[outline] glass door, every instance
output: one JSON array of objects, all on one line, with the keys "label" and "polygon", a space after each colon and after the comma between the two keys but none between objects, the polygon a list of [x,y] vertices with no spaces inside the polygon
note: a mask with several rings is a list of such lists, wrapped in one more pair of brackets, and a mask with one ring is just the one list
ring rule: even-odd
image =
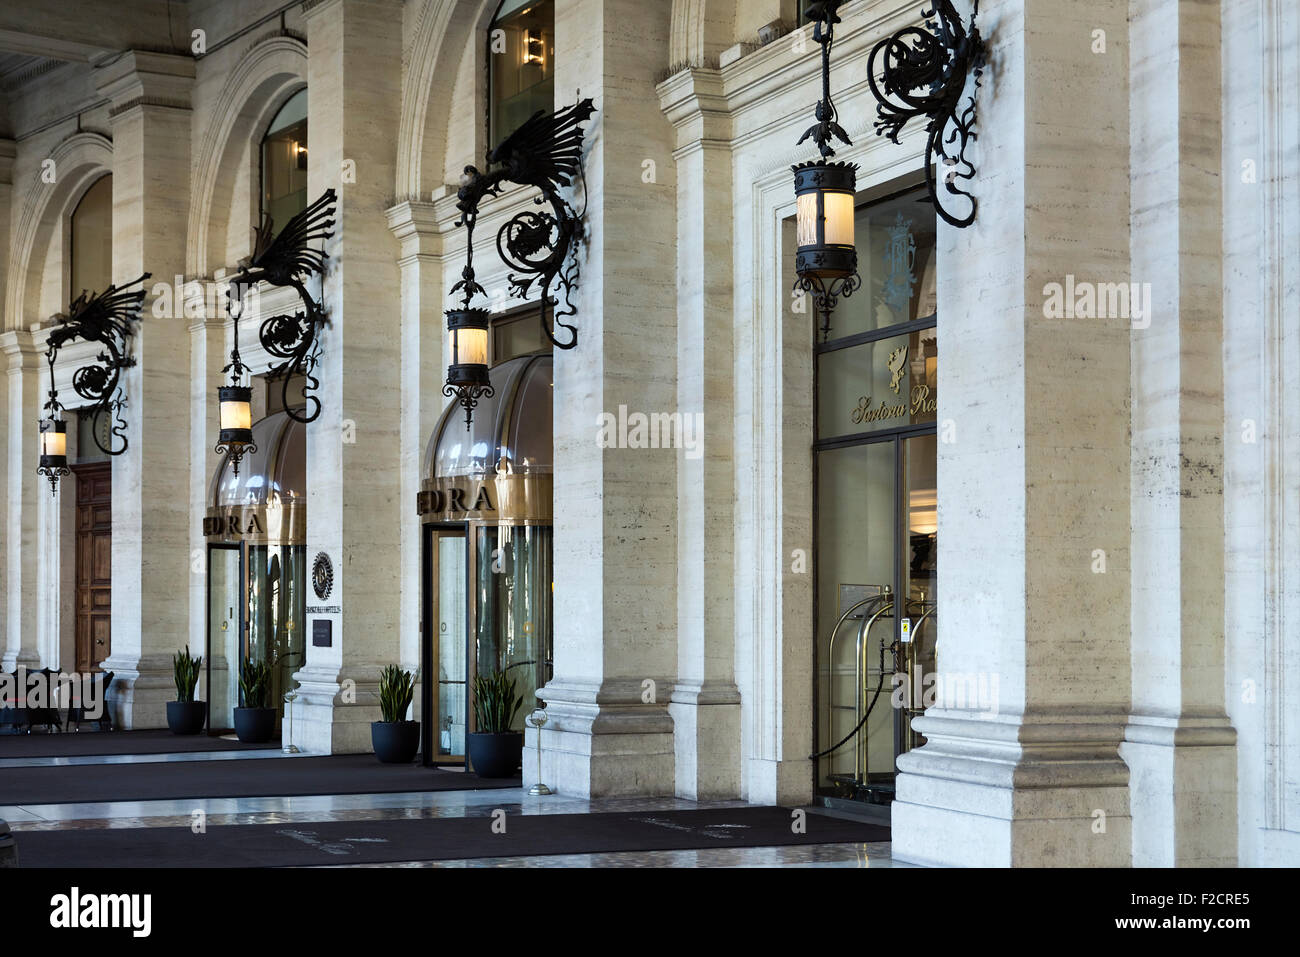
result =
[{"label": "glass door", "polygon": [[227,733],[233,729],[233,710],[238,704],[238,670],[244,621],[242,594],[243,572],[241,558],[241,545],[210,545],[208,549],[208,623],[203,685],[199,696],[208,702],[208,733],[213,734]]},{"label": "glass door", "polygon": [[924,744],[912,721],[922,713],[937,673],[936,634],[938,327],[934,212],[922,192],[909,190],[858,208],[856,227],[863,292],[843,301],[833,314],[834,339],[815,344],[816,435],[813,446],[816,528],[815,567],[815,790],[825,803],[841,798],[880,803],[892,801],[897,755]]},{"label": "glass door", "polygon": [[427,526],[424,550],[424,594],[422,620],[421,707],[422,761],[425,766],[443,763],[464,763],[466,754],[465,739],[468,716],[468,677],[467,664],[468,636],[468,555],[466,530],[462,527]]},{"label": "glass door", "polygon": [[305,633],[302,627],[305,617],[306,559],[304,545],[246,545],[245,563],[247,606],[245,635],[246,641],[240,657],[267,663],[271,672],[271,706],[277,710],[277,720],[282,720],[285,706],[284,696],[293,686],[292,676],[305,662]]}]

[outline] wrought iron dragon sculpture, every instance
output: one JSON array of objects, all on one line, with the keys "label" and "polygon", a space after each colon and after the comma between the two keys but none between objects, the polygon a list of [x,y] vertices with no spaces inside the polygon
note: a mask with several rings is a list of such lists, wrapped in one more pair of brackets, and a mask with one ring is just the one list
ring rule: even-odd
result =
[{"label": "wrought iron dragon sculpture", "polygon": [[[451,293],[464,292],[466,307],[474,294],[486,292],[473,276],[473,234],[482,200],[500,193],[506,181],[538,188],[542,193],[534,202],[539,206],[550,205],[550,210],[526,210],[504,223],[497,235],[497,253],[513,271],[509,278],[513,296],[526,300],[535,285],[540,291],[543,329],[555,348],[572,349],[577,343],[577,328],[562,320],[577,313],[571,299],[579,278],[578,250],[585,237],[583,222],[585,207],[580,214],[560,195],[560,190],[571,185],[575,176],[582,177],[583,123],[595,113],[593,100],[589,98],[553,113],[538,111],[488,154],[488,172],[481,172],[474,166],[465,166],[457,196],[461,217],[455,224],[468,230],[467,265]],[[568,333],[557,339],[558,326]]]},{"label": "wrought iron dragon sculpture", "polygon": [[[59,401],[54,376],[54,366],[59,350],[65,345],[77,339],[102,345],[95,362],[78,368],[72,378],[73,388],[80,397],[91,404],[94,419],[93,438],[100,450],[111,456],[120,455],[127,450],[126,423],[119,415],[126,402],[120,383],[122,370],[136,365],[136,359],[129,354],[129,341],[133,337],[146,293],[143,284],[152,275],[146,271],[139,278],[122,286],[110,285],[101,293],[82,292],[70,305],[67,313],[55,315],[57,324],[47,338],[46,357],[50,372],[50,388],[44,408],[52,420],[63,407]],[[100,422],[105,415],[111,416],[107,448],[100,439]]]},{"label": "wrought iron dragon sculpture", "polygon": [[[933,6],[922,11],[926,27],[907,27],[876,43],[868,57],[868,81],[878,104],[875,132],[897,143],[902,128],[913,118],[927,117],[926,180],[931,200],[939,215],[956,228],[972,225],[978,205],[973,195],[957,183],[973,179],[976,170],[964,155],[970,140],[977,139],[975,101],[988,50],[975,24],[979,0],[975,1],[969,27],[965,27],[951,0],[932,0]],[[943,179],[946,193],[967,198],[971,209],[962,217],[947,210],[938,192],[934,168],[936,158],[944,165]],[[974,87],[964,110],[960,105],[969,72],[974,72]]]},{"label": "wrought iron dragon sculpture", "polygon": [[[246,290],[261,281],[295,288],[303,304],[303,310],[290,314],[274,315],[264,320],[259,331],[260,342],[269,354],[282,361],[271,368],[271,377],[282,381],[282,406],[290,417],[299,422],[310,423],[320,415],[321,403],[312,393],[320,385],[312,372],[319,358],[318,330],[327,320],[323,306],[309,292],[305,284],[307,277],[324,274],[326,252],[309,247],[312,241],[330,239],[333,234],[336,192],[331,188],[303,210],[292,217],[278,234],[272,236],[273,222],[265,215],[256,232],[253,254],[241,263],[227,290],[227,308],[232,317],[238,320]],[[292,377],[301,373],[306,384],[303,390],[306,405],[300,409],[290,401],[288,392]],[[237,353],[227,371],[240,362]]]}]

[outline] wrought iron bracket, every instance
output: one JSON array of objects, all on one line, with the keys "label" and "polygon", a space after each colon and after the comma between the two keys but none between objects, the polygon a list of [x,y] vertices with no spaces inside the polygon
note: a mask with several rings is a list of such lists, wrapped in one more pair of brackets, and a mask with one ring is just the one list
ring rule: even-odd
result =
[{"label": "wrought iron bracket", "polygon": [[[262,280],[276,286],[292,287],[298,294],[304,309],[293,313],[272,316],[262,321],[258,337],[266,353],[282,361],[271,365],[270,377],[282,381],[282,406],[291,419],[306,424],[319,417],[321,402],[314,394],[320,381],[312,374],[320,356],[318,338],[320,329],[329,322],[323,306],[308,290],[305,281],[312,276],[323,276],[326,253],[308,246],[315,240],[327,240],[333,236],[336,193],[332,188],[325,191],[317,200],[290,219],[283,229],[272,238],[273,222],[266,216],[257,232],[253,256],[241,263],[227,290],[227,311],[237,323],[246,291]],[[306,404],[302,410],[290,402],[289,387],[294,375],[302,375],[305,381],[303,393]],[[246,369],[239,357],[236,344],[231,363],[224,371],[234,369],[236,380]]]},{"label": "wrought iron bracket", "polygon": [[[930,198],[939,216],[955,227],[965,227],[974,223],[978,201],[964,186],[976,173],[965,153],[970,140],[977,139],[975,102],[988,51],[975,23],[978,13],[978,0],[974,4],[969,25],[964,25],[951,0],[931,0],[932,7],[922,9],[925,27],[907,27],[877,42],[868,57],[868,82],[878,105],[874,131],[896,143],[903,127],[914,118],[926,117],[925,175]],[[946,207],[938,189],[935,162],[941,163],[945,195],[965,197],[971,208],[963,215],[956,215]],[[973,90],[963,109],[961,103],[968,76],[973,74]]]},{"label": "wrought iron bracket", "polygon": [[[98,343],[103,347],[93,363],[78,368],[72,378],[73,390],[84,400],[90,403],[95,426],[91,431],[96,445],[107,455],[116,456],[125,452],[129,444],[126,435],[126,421],[119,415],[126,402],[120,383],[122,370],[136,365],[136,359],[129,354],[130,341],[140,320],[143,303],[146,293],[142,284],[152,276],[147,272],[121,287],[110,284],[102,293],[83,292],[69,307],[68,313],[56,315],[57,324],[48,336],[46,354],[50,377],[50,387],[44,408],[52,419],[65,407],[59,401],[54,376],[54,365],[60,349],[76,339]],[[107,448],[100,440],[99,421],[107,414],[110,424]],[[57,478],[51,475],[51,485],[56,484]]]},{"label": "wrought iron bracket", "polygon": [[[482,286],[476,281],[473,266],[473,234],[483,199],[498,195],[507,181],[541,190],[534,203],[542,209],[519,212],[499,228],[496,241],[498,255],[513,271],[509,277],[512,296],[526,300],[535,288],[540,292],[543,330],[556,349],[573,349],[577,343],[577,328],[563,320],[577,314],[572,299],[580,277],[579,251],[585,239],[586,188],[582,159],[583,124],[595,111],[593,100],[588,98],[554,113],[537,112],[488,155],[488,172],[482,172],[472,165],[464,168],[456,204],[462,215],[455,225],[467,227],[467,262],[461,279],[450,292],[463,294],[466,307],[475,294],[486,294]],[[584,194],[583,209],[579,213],[560,193],[560,189],[571,185],[575,176],[582,179]],[[557,338],[559,327],[567,331]]]}]

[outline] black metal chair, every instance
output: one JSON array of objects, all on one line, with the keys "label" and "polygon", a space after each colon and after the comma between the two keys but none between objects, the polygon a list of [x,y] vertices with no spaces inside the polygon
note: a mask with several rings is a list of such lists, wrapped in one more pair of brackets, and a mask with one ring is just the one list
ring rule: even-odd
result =
[{"label": "black metal chair", "polygon": [[62,731],[58,710],[53,697],[55,690],[55,684],[51,677],[57,678],[59,672],[45,667],[38,672],[42,677],[46,702],[45,706],[33,706],[29,704],[25,709],[28,733],[30,734],[36,725],[44,725],[47,732]]},{"label": "black metal chair", "polygon": [[95,680],[102,676],[102,709],[98,718],[87,719],[84,707],[80,700],[80,687],[75,688],[72,702],[70,702],[64,727],[65,731],[68,724],[75,724],[78,732],[82,720],[89,720],[95,722],[100,731],[107,730],[112,732],[113,728],[111,709],[108,703],[108,695],[115,673],[111,671],[92,676]]}]

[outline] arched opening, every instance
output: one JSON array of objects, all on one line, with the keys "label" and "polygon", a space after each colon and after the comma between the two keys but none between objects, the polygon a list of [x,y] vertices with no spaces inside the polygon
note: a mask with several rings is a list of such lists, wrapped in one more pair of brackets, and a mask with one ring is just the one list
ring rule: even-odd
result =
[{"label": "arched opening", "polygon": [[538,110],[554,110],[554,0],[503,0],[488,29],[488,144],[492,149]]},{"label": "arched opening", "polygon": [[[60,580],[66,588],[70,577],[74,595],[72,648],[75,667],[82,673],[100,670],[100,663],[111,655],[112,576],[111,572],[112,528],[112,467],[108,455],[100,449],[111,445],[109,414],[96,417],[86,409],[74,410],[76,436],[71,467],[75,478],[76,498],[64,520],[72,522],[75,534],[70,567],[66,550],[60,560]],[[102,292],[111,284],[113,256],[112,175],[107,173],[95,179],[76,204],[68,221],[68,302],[86,293]],[[63,395],[75,395],[64,389]]]},{"label": "arched opening", "polygon": [[261,142],[260,153],[260,217],[270,217],[274,230],[280,230],[289,219],[307,207],[307,112],[308,104],[306,87],[289,97],[271,121]]},{"label": "arched opening", "polygon": [[246,455],[236,476],[226,457],[217,468],[210,486],[204,532],[208,545],[208,610],[205,699],[209,704],[208,733],[223,733],[234,727],[233,709],[248,706],[240,696],[240,670],[245,663],[270,667],[270,704],[279,720],[284,714],[283,694],[292,688],[292,675],[305,662],[306,570],[306,427],[281,410],[252,425],[253,441],[258,450]]},{"label": "arched opening", "polygon": [[456,405],[448,405],[428,444],[418,509],[424,526],[422,589],[422,750],[424,765],[465,761],[466,734],[476,731],[471,704],[474,677],[502,673],[511,678],[524,701],[512,727],[522,732],[524,716],[536,707],[536,692],[550,679],[553,665],[552,598],[552,406],[553,366],[550,354],[513,357],[493,367],[490,374],[495,396],[481,401],[468,431]]},{"label": "arched opening", "polygon": [[69,229],[69,248],[70,270],[69,301],[75,300],[81,293],[103,291],[112,281],[112,174],[106,174],[97,179],[84,193],[71,214]]}]

